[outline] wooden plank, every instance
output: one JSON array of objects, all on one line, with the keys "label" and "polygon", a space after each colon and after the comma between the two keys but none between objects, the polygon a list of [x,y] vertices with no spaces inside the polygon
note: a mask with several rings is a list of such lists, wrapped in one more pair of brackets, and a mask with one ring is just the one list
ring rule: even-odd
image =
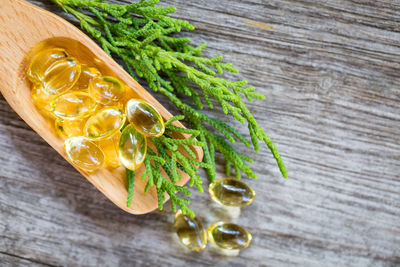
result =
[{"label": "wooden plank", "polygon": [[[179,7],[174,16],[189,20],[197,27],[195,32],[181,34],[191,37],[194,44],[209,43],[205,53],[210,56],[221,54],[241,70],[239,75],[225,75],[233,79],[246,79],[268,97],[265,102],[257,101],[248,106],[276,143],[288,167],[289,179],[282,179],[269,152],[265,148],[255,156],[254,169],[260,176],[259,180],[249,182],[256,190],[256,199],[252,205],[243,209],[239,218],[231,218],[215,206],[206,194],[194,193],[191,197],[193,208],[207,225],[219,219],[229,219],[247,227],[253,235],[252,245],[235,257],[221,256],[211,245],[204,251],[198,254],[185,251],[177,241],[171,225],[174,216],[167,211],[141,216],[132,216],[119,210],[97,191],[24,123],[1,98],[0,109],[0,254],[8,265],[25,265],[12,255],[51,265],[75,265],[106,266],[149,265],[278,266],[288,265],[319,266],[395,266],[400,264],[400,32],[400,4],[396,1],[299,1],[279,0],[215,1],[205,0],[191,1],[175,0],[162,3]],[[68,18],[60,9],[46,1],[30,0],[36,4]],[[213,117],[221,117],[219,110],[206,110]],[[153,93],[168,108],[172,108],[166,99]],[[239,145],[239,149],[251,153],[249,149]],[[223,177],[221,164],[219,175]]]}]

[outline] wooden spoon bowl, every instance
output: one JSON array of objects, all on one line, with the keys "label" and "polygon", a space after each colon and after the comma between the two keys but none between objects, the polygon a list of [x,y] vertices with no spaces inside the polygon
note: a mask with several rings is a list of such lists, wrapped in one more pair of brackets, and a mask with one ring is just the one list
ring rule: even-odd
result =
[{"label": "wooden spoon bowl", "polygon": [[[38,112],[31,99],[31,85],[26,76],[26,71],[28,63],[33,54],[46,47],[58,47],[63,48],[73,57],[77,58],[80,62],[96,66],[105,75],[117,77],[129,87],[128,96],[143,99],[156,107],[165,120],[173,116],[166,109],[99,47],[96,43],[74,26],[63,19],[53,14],[21,0],[0,0],[0,90],[7,101],[17,114],[50,145],[70,163],[64,149],[64,141],[56,133],[52,124]],[[139,179],[144,170],[143,166],[136,171],[135,190],[131,207],[126,207],[127,195],[125,171],[123,167],[112,169],[103,168],[96,172],[90,173],[77,168],[79,172],[116,205],[127,212],[134,214],[145,214],[157,208],[158,203],[156,191],[153,187],[148,193],[144,193],[145,183]],[[203,158],[203,152],[200,147],[191,147],[197,157],[197,161]],[[176,184],[183,185],[190,179],[187,174],[181,173],[183,178]],[[175,138],[188,138],[183,134],[176,134]],[[175,126],[184,127],[180,123],[176,122]]]}]

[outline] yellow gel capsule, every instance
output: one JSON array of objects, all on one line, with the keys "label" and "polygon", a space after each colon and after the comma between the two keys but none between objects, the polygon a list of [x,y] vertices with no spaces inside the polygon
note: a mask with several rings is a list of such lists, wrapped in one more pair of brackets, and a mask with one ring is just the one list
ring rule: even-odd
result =
[{"label": "yellow gel capsule", "polygon": [[181,242],[188,248],[193,251],[200,251],[206,247],[207,241],[207,237],[206,232],[202,223],[198,217],[191,218],[190,216],[182,214],[181,209],[175,214],[174,227],[176,232]]},{"label": "yellow gel capsule", "polygon": [[66,140],[64,144],[67,155],[73,164],[82,169],[88,171],[94,171],[100,169],[104,164],[104,155],[100,148],[93,142],[89,140],[82,136],[75,137],[71,137]]},{"label": "yellow gel capsule", "polygon": [[92,97],[98,102],[104,105],[114,105],[120,100],[124,97],[125,92],[125,88],[121,82],[117,79],[109,76],[105,76],[101,77],[96,77],[92,79],[89,85],[89,92]]},{"label": "yellow gel capsule", "polygon": [[124,110],[124,106],[123,103],[119,102],[113,103],[113,105],[111,106],[101,104],[97,102],[97,110],[98,110],[111,107],[114,108],[120,109],[122,111]]},{"label": "yellow gel capsule", "polygon": [[136,170],[140,166],[144,160],[147,150],[147,141],[145,137],[134,128],[130,125],[127,125],[123,131],[119,143],[119,156],[122,163],[125,167],[132,170]]},{"label": "yellow gel capsule", "polygon": [[132,124],[135,129],[141,133],[146,136],[157,137],[161,136],[164,132],[165,128],[163,119],[158,111],[152,106],[146,102],[142,100],[132,99],[127,102],[126,107],[126,112],[128,121]]},{"label": "yellow gel capsule", "polygon": [[209,192],[213,200],[223,205],[229,206],[233,206],[237,207],[246,206],[252,203],[255,197],[255,193],[253,189],[248,185],[240,180],[233,178],[223,178],[225,179],[220,179],[214,182],[209,185]]},{"label": "yellow gel capsule", "polygon": [[43,89],[42,85],[34,85],[32,89],[31,94],[33,102],[38,109],[45,115],[52,118],[55,116],[52,112],[51,103],[53,101],[54,97],[54,96],[49,95],[44,92]]},{"label": "yellow gel capsule", "polygon": [[77,119],[83,118],[94,112],[96,108],[97,104],[91,96],[87,93],[74,91],[72,92],[63,94],[55,98],[51,104],[52,105],[53,113],[58,117],[65,119]]},{"label": "yellow gel capsule", "polygon": [[118,146],[121,135],[121,131],[117,131],[114,135],[106,139],[103,139],[99,141],[98,142],[99,147],[101,148],[105,156],[105,164],[110,167],[115,168],[116,168],[122,165],[118,152]]},{"label": "yellow gel capsule", "polygon": [[96,68],[85,64],[81,66],[81,73],[78,80],[72,89],[74,90],[83,91],[88,91],[89,85],[91,81],[92,80],[97,77],[100,77],[101,75],[100,71]]},{"label": "yellow gel capsule", "polygon": [[87,121],[84,128],[84,135],[89,138],[93,140],[100,140],[111,136],[121,129],[124,124],[126,119],[125,115],[120,109],[111,107],[107,107],[98,111],[91,116]]},{"label": "yellow gel capsule", "polygon": [[87,119],[84,118],[76,120],[65,120],[58,118],[55,121],[55,127],[58,134],[62,137],[66,138],[76,136],[82,136],[83,134],[83,128]]},{"label": "yellow gel capsule", "polygon": [[65,58],[69,55],[67,53],[64,49],[56,48],[51,48],[53,49],[48,49],[41,52],[34,56],[29,65],[27,73],[28,79],[35,84],[38,84],[42,82],[46,71],[49,67],[57,61]]},{"label": "yellow gel capsule", "polygon": [[231,249],[231,250],[247,248],[251,241],[252,237],[250,233],[243,227],[239,225],[231,223],[223,222],[217,222],[208,227],[207,232],[209,242],[210,241],[219,247],[225,249]]},{"label": "yellow gel capsule", "polygon": [[43,81],[43,87],[45,92],[50,95],[58,95],[63,93],[71,89],[75,84],[79,78],[81,71],[81,66],[77,60],[73,58],[66,58],[57,61],[48,68],[45,73]]}]

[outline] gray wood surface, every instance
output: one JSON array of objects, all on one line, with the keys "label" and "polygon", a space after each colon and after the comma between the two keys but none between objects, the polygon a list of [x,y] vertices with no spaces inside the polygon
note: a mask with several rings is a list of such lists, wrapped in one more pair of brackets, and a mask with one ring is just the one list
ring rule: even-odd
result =
[{"label": "gray wood surface", "polygon": [[[265,102],[258,101],[250,105],[251,110],[276,143],[287,165],[290,177],[286,181],[281,177],[269,152],[265,148],[257,155],[253,167],[261,178],[247,182],[256,189],[256,199],[252,205],[242,209],[238,218],[238,210],[224,211],[214,205],[207,194],[194,193],[191,198],[193,208],[207,225],[221,219],[235,221],[246,227],[253,235],[252,245],[237,256],[224,256],[211,245],[199,253],[188,252],[178,243],[172,227],[173,215],[168,210],[141,216],[129,215],[118,209],[71,167],[20,119],[0,97],[0,266],[168,266],[199,265],[224,266],[400,266],[400,2],[396,0],[319,1],[261,0],[234,1],[230,0],[174,0],[161,3],[179,7],[175,17],[189,20],[198,28],[193,33],[186,33],[196,44],[207,42],[206,54],[212,56],[220,54],[240,68],[240,74],[228,77],[248,80],[268,97]],[[60,9],[47,1],[29,0],[34,3],[67,18]],[[220,111],[206,111],[213,116],[221,117]],[[156,95],[164,105],[172,108],[163,97]],[[276,28],[261,27],[253,22],[264,23]]]}]

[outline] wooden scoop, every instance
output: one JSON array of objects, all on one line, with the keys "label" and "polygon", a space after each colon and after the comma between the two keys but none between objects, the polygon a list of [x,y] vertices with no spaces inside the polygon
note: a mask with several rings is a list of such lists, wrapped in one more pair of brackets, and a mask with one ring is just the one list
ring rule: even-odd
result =
[{"label": "wooden scoop", "polygon": [[[0,90],[7,101],[17,114],[52,147],[69,162],[64,149],[64,141],[56,133],[53,125],[38,112],[31,99],[31,85],[26,76],[26,71],[30,58],[38,51],[47,47],[58,47],[63,48],[73,57],[84,63],[96,66],[105,75],[117,77],[130,88],[128,95],[145,100],[157,108],[165,120],[172,116],[166,109],[99,47],[96,43],[74,26],[63,19],[22,0],[0,0]],[[125,169],[121,167],[113,170],[104,168],[94,173],[90,173],[77,168],[79,172],[116,205],[127,212],[134,214],[144,214],[156,209],[158,204],[156,190],[152,187],[148,193],[144,193],[145,182],[139,180],[144,170],[143,166],[136,171],[135,189],[131,208],[126,207],[127,195]],[[197,161],[203,158],[203,152],[200,147],[191,147],[197,157]],[[181,173],[183,178],[177,184],[184,185],[189,179],[187,174]],[[187,136],[177,134],[176,138],[186,138]],[[176,122],[176,126],[183,127],[180,123]]]}]

